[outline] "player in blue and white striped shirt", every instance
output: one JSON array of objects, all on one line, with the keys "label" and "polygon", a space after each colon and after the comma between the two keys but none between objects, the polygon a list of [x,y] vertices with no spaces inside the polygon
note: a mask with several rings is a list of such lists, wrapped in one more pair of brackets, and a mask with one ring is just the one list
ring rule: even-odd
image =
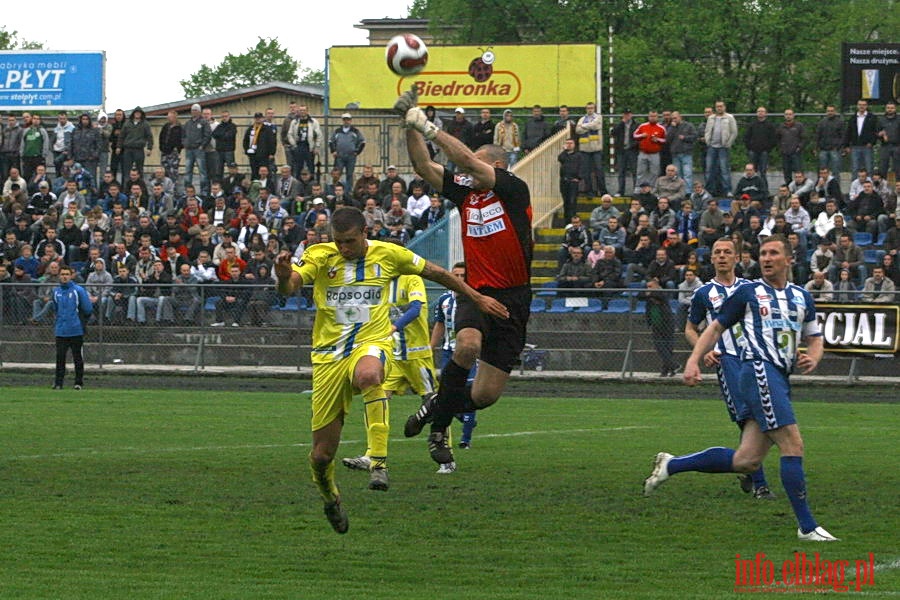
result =
[{"label": "player in blue and white striped shirt", "polygon": [[[683,471],[748,473],[758,469],[772,444],[777,445],[781,454],[780,468],[782,482],[798,522],[798,539],[808,541],[837,541],[835,537],[817,524],[808,506],[803,465],[803,442],[791,407],[789,375],[796,366],[805,375],[816,368],[823,354],[823,343],[812,297],[805,289],[790,283],[787,278],[791,262],[791,247],[783,236],[777,235],[765,239],[760,246],[760,262],[763,278],[740,287],[725,301],[717,318],[702,334],[685,366],[684,382],[693,386],[701,380],[699,361],[713,347],[725,330],[741,323],[746,344],[743,349],[740,382],[741,392],[752,412],[753,420],[747,421],[738,450],[716,447],[678,458],[664,452],[657,453],[653,471],[644,484],[644,495],[649,495],[671,475]],[[806,343],[806,352],[798,352],[800,340]]]},{"label": "player in blue and white striped shirt", "polygon": [[[693,349],[700,336],[699,325],[705,321],[708,326],[716,319],[724,301],[742,285],[746,284],[747,280],[735,277],[734,267],[738,258],[733,241],[728,237],[717,240],[712,246],[711,259],[716,274],[713,279],[696,290],[692,296],[689,314],[684,335]],[[740,394],[739,381],[741,367],[742,333],[740,324],[723,332],[714,349],[704,355],[704,364],[708,367],[715,367],[721,394],[731,419],[742,431],[747,421],[752,418],[749,408]],[[755,472],[739,476],[742,488],[746,493],[752,491],[757,499],[774,499],[766,480],[763,467]]]}]

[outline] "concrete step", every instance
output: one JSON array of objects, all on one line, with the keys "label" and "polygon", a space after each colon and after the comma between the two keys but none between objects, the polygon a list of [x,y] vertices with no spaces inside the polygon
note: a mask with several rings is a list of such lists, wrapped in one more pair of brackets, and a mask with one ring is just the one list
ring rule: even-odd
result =
[{"label": "concrete step", "polygon": [[533,275],[531,278],[531,282],[532,286],[536,287],[540,287],[544,283],[555,281],[555,277],[551,276],[537,276]]},{"label": "concrete step", "polygon": [[557,269],[558,265],[557,261],[555,260],[532,260],[532,270],[541,269],[546,269],[548,268]]}]

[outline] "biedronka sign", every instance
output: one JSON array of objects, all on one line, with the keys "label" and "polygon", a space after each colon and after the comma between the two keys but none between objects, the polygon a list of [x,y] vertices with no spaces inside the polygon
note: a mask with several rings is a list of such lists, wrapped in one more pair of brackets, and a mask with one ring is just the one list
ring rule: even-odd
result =
[{"label": "biedronka sign", "polygon": [[411,77],[398,77],[387,68],[383,46],[334,47],[329,50],[329,89],[331,110],[342,111],[350,104],[365,109],[390,109],[399,94],[416,84],[418,89],[420,106],[450,107],[525,108],[536,104],[546,107],[556,107],[562,104],[581,107],[597,98],[596,70],[598,46],[573,44],[569,45],[501,45],[484,48],[472,46],[429,46],[429,61],[424,71]]}]

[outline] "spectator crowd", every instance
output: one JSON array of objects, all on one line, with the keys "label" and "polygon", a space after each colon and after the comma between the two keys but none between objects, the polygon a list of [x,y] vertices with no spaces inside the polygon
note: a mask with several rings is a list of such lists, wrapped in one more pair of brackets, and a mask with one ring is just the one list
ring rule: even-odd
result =
[{"label": "spectator crowd", "polygon": [[[561,189],[566,225],[558,257],[559,271],[555,284],[560,288],[619,288],[659,283],[660,289],[680,290],[682,299],[714,274],[707,257],[714,241],[726,236],[734,241],[740,260],[736,270],[741,278],[759,278],[758,252],[761,239],[777,233],[788,238],[793,249],[792,281],[809,289],[818,300],[840,302],[898,302],[893,293],[900,285],[900,271],[896,262],[900,241],[900,181],[896,181],[900,135],[895,103],[888,103],[882,116],[870,112],[867,102],[860,100],[850,118],[842,119],[831,105],[811,132],[796,120],[793,110],[785,109],[783,120],[775,124],[763,106],[745,127],[740,127],[721,101],[706,110],[706,120],[697,126],[684,121],[678,111],[650,111],[644,123],[638,123],[627,108],[613,131],[620,196],[630,196],[628,207],[614,205],[612,196],[604,193],[585,224],[575,211],[576,197],[596,187],[582,181],[586,157],[580,155],[577,132],[559,155]],[[729,150],[742,139],[750,159],[739,178],[731,175]],[[770,156],[780,155],[785,180],[771,191],[767,172]],[[849,189],[841,189],[841,172],[845,155],[851,158],[852,171]],[[693,160],[699,145],[704,177],[694,177]],[[809,174],[803,166],[814,156],[817,170]],[[874,167],[877,151],[880,168]],[[625,186],[630,175],[633,188]]]},{"label": "spectator crowd", "polygon": [[[298,259],[308,245],[329,241],[330,214],[344,205],[364,210],[371,238],[404,244],[440,221],[450,207],[424,180],[389,165],[381,175],[370,165],[355,165],[367,142],[349,112],[341,115],[341,124],[328,133],[304,106],[292,103],[280,120],[272,108],[254,115],[253,122],[241,132],[226,110],[217,116],[195,103],[187,116],[171,111],[155,137],[141,108],[99,115],[58,113],[53,124],[37,113],[8,114],[0,131],[0,168],[3,172],[0,261],[0,284],[17,283],[2,294],[5,324],[37,323],[48,320],[48,299],[63,264],[73,266],[95,305],[94,317],[114,322],[196,322],[200,309],[199,285],[215,285],[205,296],[217,298],[215,325],[262,324],[277,301],[270,289],[273,257],[286,248]],[[795,249],[792,278],[822,299],[888,301],[899,280],[897,263],[900,182],[890,186],[885,176],[897,172],[898,125],[894,103],[877,116],[860,100],[856,113],[844,120],[832,106],[811,132],[787,109],[777,125],[761,106],[751,122],[740,127],[721,101],[706,110],[706,120],[695,127],[675,111],[650,112],[641,124],[627,109],[612,129],[619,195],[631,197],[628,207],[616,206],[606,188],[602,137],[605,124],[591,102],[579,118],[562,105],[557,118],[547,117],[538,105],[520,125],[507,109],[496,122],[487,108],[471,121],[462,107],[443,120],[431,106],[425,112],[436,125],[473,149],[490,142],[505,148],[510,166],[556,132],[567,129],[570,139],[559,156],[560,184],[567,227],[559,255],[559,287],[602,291],[655,280],[663,290],[689,288],[709,279],[708,248],[719,237],[732,237],[740,253],[739,275],[756,277],[759,240],[776,232],[787,235]],[[742,139],[750,160],[735,182],[730,171],[730,149]],[[769,191],[768,158],[779,154],[786,181]],[[578,195],[602,197],[585,224],[575,212]],[[847,191],[840,186],[843,156],[850,156],[854,176]],[[315,166],[323,152],[330,152],[333,169],[319,180]],[[148,170],[143,162],[155,145],[160,150],[160,165]],[[815,156],[819,168],[813,175],[804,170],[804,158]],[[278,144],[283,146],[286,164],[274,164]],[[235,158],[241,150],[249,169],[243,172]],[[432,146],[435,159],[454,169]],[[702,157],[695,177],[694,156]]]},{"label": "spectator crowd", "polygon": [[[39,114],[8,115],[0,132],[0,158],[4,175],[0,218],[3,240],[0,250],[0,285],[14,283],[1,291],[4,324],[36,324],[51,319],[49,297],[63,265],[75,267],[76,281],[85,285],[95,309],[92,318],[115,323],[196,323],[203,298],[215,298],[215,326],[266,323],[269,308],[283,301],[274,296],[272,264],[279,251],[289,250],[298,261],[307,246],[329,241],[331,213],[345,205],[363,209],[372,239],[389,240],[403,245],[444,218],[448,204],[417,176],[404,178],[392,164],[380,177],[369,164],[355,177],[355,160],[366,144],[348,112],[326,142],[319,123],[303,106],[291,103],[286,117],[277,124],[272,108],[257,114],[242,135],[225,111],[216,119],[210,110],[195,104],[185,120],[172,110],[155,140],[139,106],[127,116],[123,110],[94,119],[83,113],[74,125],[65,111],[58,112],[55,127],[45,126]],[[314,164],[327,143],[335,162],[325,181],[316,178]],[[241,139],[250,172],[243,172],[235,161],[235,146]],[[162,164],[145,170],[144,159],[157,143]],[[274,159],[278,142],[283,144],[288,163],[276,167]],[[213,285],[200,295],[200,285]]]}]

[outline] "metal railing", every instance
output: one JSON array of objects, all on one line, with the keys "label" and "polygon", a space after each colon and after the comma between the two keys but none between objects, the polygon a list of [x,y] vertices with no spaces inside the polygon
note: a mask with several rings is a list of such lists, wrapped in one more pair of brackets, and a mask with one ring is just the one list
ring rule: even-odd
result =
[{"label": "metal railing", "polygon": [[548,226],[554,213],[562,207],[562,203],[559,186],[559,169],[557,159],[569,134],[568,129],[563,129],[544,141],[539,146],[517,162],[511,170],[528,184],[531,196],[532,212],[532,226],[536,228]]},{"label": "metal railing", "polygon": [[[165,365],[194,368],[241,366],[265,366],[299,370],[309,366],[312,328],[316,312],[305,289],[289,299],[277,296],[272,285],[244,286],[243,308],[238,312],[218,304],[233,288],[225,284],[208,284],[180,289],[168,295],[163,309],[157,303],[145,302],[143,317],[128,318],[129,302],[121,303],[110,313],[104,311],[86,324],[86,360],[101,367],[105,365]],[[660,370],[658,339],[662,330],[648,320],[647,290],[634,288],[607,290],[544,287],[535,289],[527,340],[530,346],[523,355],[521,370],[544,370],[588,373],[613,372],[624,378]],[[49,364],[54,360],[54,319],[52,313],[39,314],[44,305],[35,305],[39,284],[0,284],[0,362]],[[859,376],[899,376],[899,356],[887,354],[881,360],[827,354],[817,373],[845,376],[852,380]],[[663,326],[676,362],[682,364],[690,350],[682,334],[688,310],[677,299],[678,290],[655,290],[656,296],[666,296],[669,313]],[[445,289],[428,287],[430,306]],[[17,304],[11,299],[22,294],[25,301]],[[860,300],[845,293],[835,292],[837,296]],[[894,304],[900,303],[900,292],[894,292]]]}]

